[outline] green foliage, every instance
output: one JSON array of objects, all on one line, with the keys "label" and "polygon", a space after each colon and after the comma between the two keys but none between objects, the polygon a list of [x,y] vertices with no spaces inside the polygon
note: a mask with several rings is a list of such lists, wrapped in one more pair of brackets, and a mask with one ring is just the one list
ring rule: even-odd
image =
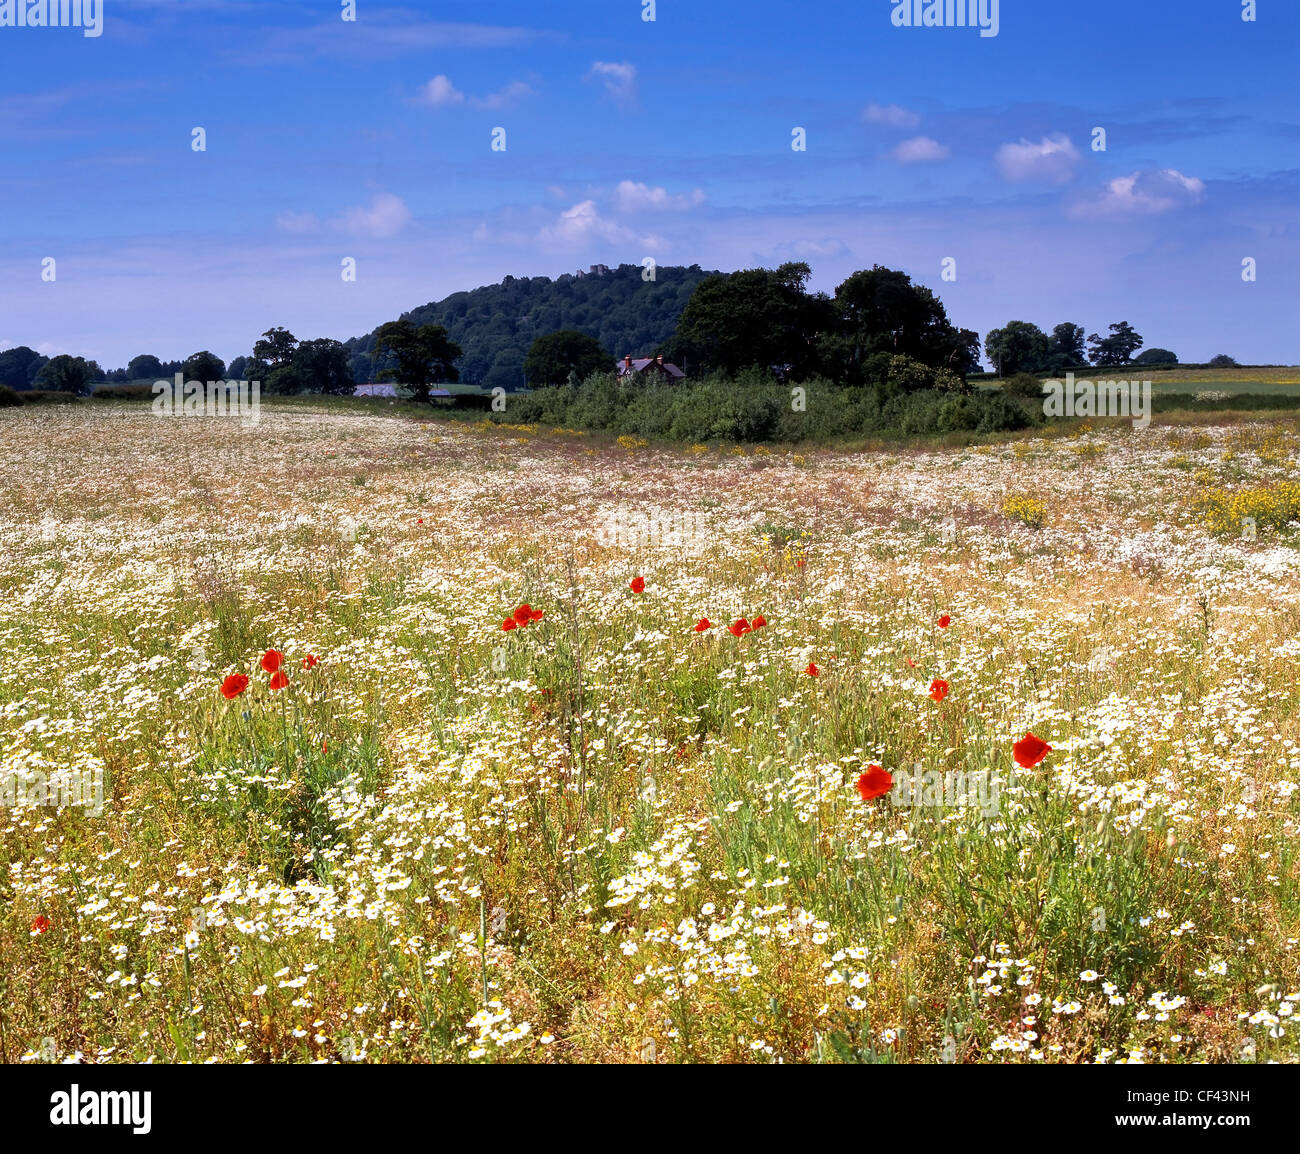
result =
[{"label": "green foliage", "polygon": [[1208,363],[1210,367],[1235,367],[1238,363],[1234,358],[1225,354],[1218,354],[1212,358]]},{"label": "green foliage", "polygon": [[225,376],[225,363],[209,351],[205,350],[191,355],[184,363],[182,371],[187,381],[214,382],[223,380]]},{"label": "green foliage", "polygon": [[[458,366],[461,381],[489,388],[519,389],[524,382],[524,358],[537,337],[563,330],[574,330],[592,337],[616,359],[629,353],[651,355],[669,340],[695,287],[710,274],[698,267],[659,266],[652,281],[645,280],[640,265],[624,265],[603,275],[518,278],[508,275],[502,283],[456,294],[413,310],[404,317],[414,325],[437,324],[446,327],[450,339],[463,349]],[[382,369],[393,367],[390,358],[375,355],[376,332],[347,341],[353,378],[361,382],[379,379]]]},{"label": "green foliage", "polygon": [[18,390],[30,388],[37,374],[48,359],[25,345],[0,352],[0,385],[5,385]]},{"label": "green foliage", "polygon": [[461,348],[448,338],[447,330],[440,325],[426,324],[417,326],[406,318],[380,326],[374,346],[378,355],[390,355],[396,363],[379,375],[415,389],[415,401],[426,401],[430,384],[458,381],[459,375],[454,363],[462,354]]},{"label": "green foliage", "polygon": [[9,407],[21,406],[23,402],[22,398],[17,391],[6,385],[0,385],[0,408]]},{"label": "green foliage", "polygon": [[933,435],[965,431],[983,433],[1026,428],[1043,421],[1041,408],[1001,394],[968,394],[933,387],[890,395],[875,387],[843,387],[825,378],[814,378],[799,386],[800,395],[762,370],[750,369],[733,378],[719,373],[686,384],[668,385],[619,382],[613,374],[595,374],[581,385],[539,390],[511,399],[507,413],[492,418],[512,424],[532,424],[582,429],[686,443],[775,441],[789,444],[858,436]]},{"label": "green foliage", "polygon": [[1175,365],[1179,363],[1178,357],[1170,350],[1159,348],[1153,348],[1145,351],[1135,358],[1134,363],[1138,365]]},{"label": "green foliage", "polygon": [[1095,333],[1088,337],[1091,358],[1094,364],[1101,367],[1124,365],[1130,362],[1134,354],[1144,343],[1143,339],[1126,320],[1109,326],[1110,335],[1104,338]]},{"label": "green foliage", "polygon": [[48,391],[69,393],[77,396],[89,394],[91,381],[103,379],[103,371],[96,362],[61,354],[45,363],[36,375],[34,384],[37,389]]},{"label": "green foliage", "polygon": [[535,340],[524,363],[523,370],[530,386],[534,388],[559,385],[582,381],[594,373],[608,372],[614,358],[595,338],[574,330],[564,330],[539,337]]},{"label": "green foliage", "polygon": [[1039,372],[1046,368],[1051,343],[1048,337],[1037,325],[1026,321],[1012,320],[1003,328],[991,330],[985,337],[985,355],[1002,376],[1011,376],[1023,372]]},{"label": "green foliage", "polygon": [[127,367],[128,380],[141,380],[147,378],[155,380],[162,379],[164,371],[162,363],[156,356],[149,354],[141,354],[131,359]]}]

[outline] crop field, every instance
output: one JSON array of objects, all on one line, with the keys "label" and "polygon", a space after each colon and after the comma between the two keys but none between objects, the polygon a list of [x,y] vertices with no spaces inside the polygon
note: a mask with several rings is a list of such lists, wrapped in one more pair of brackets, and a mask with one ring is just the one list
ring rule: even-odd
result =
[{"label": "crop field", "polygon": [[267,405],[259,420],[155,417],[141,404],[0,411],[0,788],[0,1061],[1178,1063],[1300,1061],[1300,427],[1294,418],[1186,426],[1117,424],[962,448],[866,453],[700,445],[680,451],[543,429]]}]

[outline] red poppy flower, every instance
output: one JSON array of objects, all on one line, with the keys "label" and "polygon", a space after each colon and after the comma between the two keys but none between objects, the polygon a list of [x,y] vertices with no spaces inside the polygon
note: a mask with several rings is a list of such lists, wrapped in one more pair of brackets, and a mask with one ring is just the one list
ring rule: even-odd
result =
[{"label": "red poppy flower", "polygon": [[637,576],[631,581],[630,586],[631,591],[637,594],[644,592],[645,586],[645,581],[643,577]]},{"label": "red poppy flower", "polygon": [[907,658],[907,662],[909,667],[916,668],[917,666],[917,662],[911,658]]},{"label": "red poppy flower", "polygon": [[531,606],[526,603],[516,609],[513,615],[516,622],[521,625],[527,625],[532,617],[532,611]]},{"label": "red poppy flower", "polygon": [[261,667],[265,672],[274,673],[280,669],[283,663],[283,653],[272,649],[267,651],[261,660]]},{"label": "red poppy flower", "polygon": [[940,679],[934,679],[930,687],[929,696],[936,702],[940,702],[949,694],[949,684],[946,680]]},{"label": "red poppy flower", "polygon": [[702,632],[712,628],[712,623],[705,617],[701,617],[694,628],[695,633]]},{"label": "red poppy flower", "polygon": [[221,687],[221,692],[226,699],[232,700],[244,692],[250,683],[250,678],[242,674],[233,674],[225,678]]},{"label": "red poppy flower", "polygon": [[756,630],[765,627],[767,624],[765,617],[761,615],[755,617],[751,623],[751,629]]},{"label": "red poppy flower", "polygon": [[534,610],[530,612],[530,622],[536,622],[542,620],[544,617],[544,611],[540,610]]},{"label": "red poppy flower", "polygon": [[50,920],[44,915],[39,915],[32,921],[32,931],[39,934],[42,934],[47,931],[51,924]]},{"label": "red poppy flower", "polygon": [[805,671],[809,675],[813,677],[819,676],[820,670],[816,664],[810,662]]},{"label": "red poppy flower", "polygon": [[748,621],[741,617],[728,627],[728,631],[734,636],[738,638],[751,631],[751,627]]},{"label": "red poppy flower", "polygon": [[879,765],[871,764],[863,774],[857,779],[856,787],[864,802],[886,795],[892,789],[893,783],[892,775],[887,772]]},{"label": "red poppy flower", "polygon": [[937,621],[938,626],[945,629],[951,624],[951,616],[946,614],[939,617]]},{"label": "red poppy flower", "polygon": [[269,688],[273,691],[277,691],[288,686],[289,680],[287,673],[283,670],[277,670],[269,681]]},{"label": "red poppy flower", "polygon": [[305,669],[310,669],[315,667],[319,662],[319,658],[315,655],[309,653],[302,661],[302,667]]},{"label": "red poppy flower", "polygon": [[1015,762],[1023,768],[1031,768],[1042,762],[1048,753],[1052,751],[1052,747],[1031,733],[1027,733],[1025,737],[1013,744],[1013,751]]},{"label": "red poppy flower", "polygon": [[805,559],[802,557],[800,557],[795,561],[796,567],[804,567],[805,563]]},{"label": "red poppy flower", "polygon": [[417,524],[422,525],[424,522],[423,518],[418,518],[417,520]]},{"label": "red poppy flower", "polygon": [[514,617],[509,617],[503,622],[501,627],[503,631],[510,631],[516,629],[519,623],[515,619]]}]

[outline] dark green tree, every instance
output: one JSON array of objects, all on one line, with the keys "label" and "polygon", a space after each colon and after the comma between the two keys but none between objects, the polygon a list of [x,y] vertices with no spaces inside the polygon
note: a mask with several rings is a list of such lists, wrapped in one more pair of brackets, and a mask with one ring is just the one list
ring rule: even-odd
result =
[{"label": "dark green tree", "polygon": [[1082,326],[1068,322],[1064,322],[1055,326],[1049,339],[1047,370],[1056,374],[1072,367],[1086,364],[1085,331]]},{"label": "dark green tree", "polygon": [[1125,321],[1109,325],[1110,335],[1104,338],[1095,333],[1088,337],[1091,359],[1096,366],[1117,366],[1129,363],[1133,355],[1143,344],[1143,338]]},{"label": "dark green tree", "polygon": [[162,378],[164,370],[161,362],[156,356],[149,354],[141,354],[131,359],[126,368],[130,379],[139,380],[146,379],[154,381]]},{"label": "dark green tree", "polygon": [[1225,354],[1218,354],[1212,358],[1208,363],[1211,367],[1236,367],[1239,363],[1232,357]]},{"label": "dark green tree", "polygon": [[817,361],[816,339],[820,329],[834,320],[827,298],[810,296],[805,287],[812,271],[805,262],[790,262],[775,270],[753,269],[708,277],[696,287],[681,315],[669,351],[689,363],[693,370],[718,370],[732,375],[751,367],[791,366],[790,375],[801,376]]},{"label": "dark green tree", "polygon": [[297,338],[290,332],[282,327],[275,327],[265,332],[254,345],[253,356],[255,360],[264,362],[271,368],[289,365],[298,344]]},{"label": "dark green tree", "polygon": [[390,354],[395,361],[394,367],[385,369],[380,375],[386,379],[392,379],[415,390],[415,401],[427,401],[430,386],[437,383],[458,381],[459,375],[454,363],[462,354],[462,349],[448,338],[447,330],[441,325],[426,324],[417,327],[407,318],[380,326],[376,334],[373,351],[376,358]]},{"label": "dark green tree", "polygon": [[1175,365],[1179,363],[1177,355],[1169,350],[1161,348],[1152,348],[1146,350],[1135,358],[1134,363],[1140,365]]},{"label": "dark green tree", "polygon": [[292,368],[299,391],[332,394],[351,393],[355,386],[350,370],[348,352],[342,343],[336,340],[324,339],[302,341],[293,355]]},{"label": "dark green tree", "polygon": [[182,370],[186,381],[215,382],[225,379],[225,362],[206,349],[191,355],[185,360]]},{"label": "dark green tree", "polygon": [[95,361],[67,355],[59,355],[48,361],[37,373],[34,384],[38,389],[73,393],[77,395],[89,394],[91,381],[103,379],[103,371]]},{"label": "dark green tree", "polygon": [[878,372],[869,366],[884,364],[877,357],[901,355],[933,368],[945,368],[964,376],[978,356],[971,346],[978,336],[968,330],[958,330],[951,324],[941,301],[926,287],[913,284],[908,274],[879,265],[852,274],[837,289],[832,304],[834,320],[819,339],[826,372],[844,383],[862,383]]},{"label": "dark green tree", "polygon": [[1041,372],[1047,368],[1049,339],[1038,326],[1029,322],[1013,320],[1003,328],[991,330],[985,337],[985,354],[1000,376],[1012,376],[1021,372]]},{"label": "dark green tree", "polygon": [[18,390],[30,388],[35,377],[48,359],[27,346],[19,346],[0,353],[0,383]]},{"label": "dark green tree", "polygon": [[523,363],[524,374],[530,387],[558,386],[567,383],[573,375],[580,383],[593,373],[612,370],[614,358],[595,338],[574,330],[564,330],[539,337],[534,341]]}]

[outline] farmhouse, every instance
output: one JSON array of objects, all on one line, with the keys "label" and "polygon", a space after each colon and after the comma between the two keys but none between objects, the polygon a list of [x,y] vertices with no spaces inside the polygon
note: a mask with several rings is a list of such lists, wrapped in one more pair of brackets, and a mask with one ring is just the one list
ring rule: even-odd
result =
[{"label": "farmhouse", "polygon": [[665,361],[662,355],[651,358],[636,358],[628,354],[617,366],[619,379],[630,379],[639,378],[647,381],[657,379],[663,383],[677,383],[685,380],[685,373],[676,365]]}]

